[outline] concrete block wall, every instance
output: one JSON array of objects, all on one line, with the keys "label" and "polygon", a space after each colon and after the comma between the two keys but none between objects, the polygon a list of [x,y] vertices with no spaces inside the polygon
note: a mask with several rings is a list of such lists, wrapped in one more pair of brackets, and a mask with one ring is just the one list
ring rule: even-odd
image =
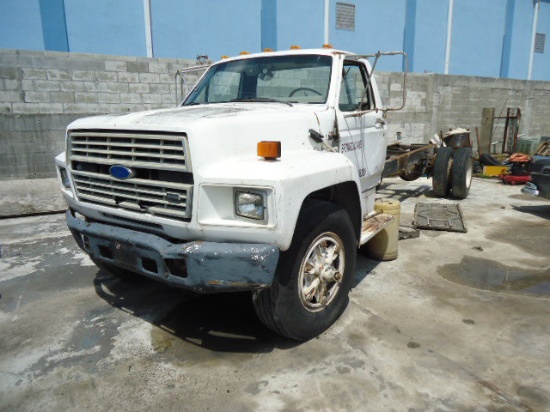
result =
[{"label": "concrete block wall", "polygon": [[[481,126],[482,108],[495,108],[495,116],[505,116],[508,107],[520,108],[522,115],[519,134],[527,137],[550,136],[550,82],[463,76],[453,76],[437,74],[407,74],[407,104],[402,111],[388,113],[389,139],[395,141],[396,132],[401,131],[403,143],[426,142],[434,134],[441,130],[444,132],[453,127],[463,127],[471,130],[475,143],[475,128]],[[402,73],[378,73],[379,85],[387,106],[397,106],[401,103],[403,77]],[[504,133],[504,120],[496,120],[493,132],[493,142],[501,141]]]},{"label": "concrete block wall", "polygon": [[[51,177],[55,175],[53,158],[64,149],[64,135],[66,127],[74,119],[91,115],[111,113],[118,114],[141,110],[176,106],[174,75],[176,70],[196,64],[194,60],[177,59],[153,59],[130,57],[71,53],[7,50],[0,50],[0,180]],[[191,76],[187,81],[196,82],[196,76]]]},{"label": "concrete block wall", "polygon": [[[174,75],[177,69],[193,65],[196,61],[181,59],[155,59],[71,53],[0,50],[0,180],[54,177],[53,157],[63,150],[65,127],[74,119],[90,115],[112,113],[117,114],[140,110],[175,106],[175,92]],[[432,74],[408,74],[407,79],[407,102],[404,110],[388,113],[388,141],[396,141],[396,133],[401,131],[403,143],[427,142],[437,131],[459,126],[474,130],[481,122],[481,115],[483,107],[494,107],[497,115],[505,115],[507,107],[519,107],[523,115],[520,131],[525,137],[550,135],[550,82],[531,81]],[[376,76],[382,97],[388,107],[400,107],[403,93],[403,73],[378,72]],[[496,122],[494,140],[501,139],[503,122]],[[196,80],[196,75],[186,79],[191,83]]]}]

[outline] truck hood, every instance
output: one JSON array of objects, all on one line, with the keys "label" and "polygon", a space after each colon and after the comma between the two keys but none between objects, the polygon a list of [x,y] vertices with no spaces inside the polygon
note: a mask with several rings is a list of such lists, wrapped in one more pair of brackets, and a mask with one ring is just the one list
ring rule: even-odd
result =
[{"label": "truck hood", "polygon": [[282,142],[282,155],[289,151],[314,150],[320,148],[309,136],[309,130],[313,129],[325,135],[331,131],[328,126],[334,126],[334,111],[329,109],[324,105],[311,105],[295,104],[291,107],[284,103],[225,103],[182,107],[140,112],[123,115],[96,116],[77,120],[70,124],[68,129],[101,129],[178,132],[187,134],[193,173],[200,174],[203,169],[222,159],[256,156],[257,143],[263,140],[277,140]]},{"label": "truck hood", "polygon": [[326,106],[296,105],[290,107],[282,103],[222,103],[208,105],[208,104],[138,112],[121,115],[105,115],[89,117],[76,120],[69,125],[68,129],[88,129],[92,128],[135,130],[160,130],[174,132],[186,132],[198,123],[213,123],[238,117],[243,121],[248,121],[252,117],[262,117],[272,115],[276,115],[282,118],[288,116],[297,115],[301,117],[308,113],[326,110]]}]

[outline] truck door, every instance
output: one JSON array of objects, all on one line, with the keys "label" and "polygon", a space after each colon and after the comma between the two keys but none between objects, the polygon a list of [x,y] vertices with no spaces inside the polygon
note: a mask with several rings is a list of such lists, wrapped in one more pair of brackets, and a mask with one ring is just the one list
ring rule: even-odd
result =
[{"label": "truck door", "polygon": [[371,82],[367,82],[367,69],[363,63],[351,60],[344,60],[339,99],[339,105],[336,110],[340,140],[339,151],[350,159],[358,169],[362,193],[374,187],[381,181],[381,175],[385,164],[386,150],[385,135],[386,127],[382,110],[375,110],[374,95]]}]

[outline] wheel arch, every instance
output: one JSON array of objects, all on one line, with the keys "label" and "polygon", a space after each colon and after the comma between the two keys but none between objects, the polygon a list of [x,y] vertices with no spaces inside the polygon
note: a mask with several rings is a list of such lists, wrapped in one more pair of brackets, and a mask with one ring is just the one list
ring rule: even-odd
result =
[{"label": "wheel arch", "polygon": [[317,200],[330,202],[335,204],[345,210],[349,216],[353,226],[357,242],[360,237],[362,216],[361,215],[361,207],[359,191],[355,182],[351,181],[347,181],[329,186],[315,191],[306,196],[302,203],[298,219],[300,219],[302,213],[308,203]]}]

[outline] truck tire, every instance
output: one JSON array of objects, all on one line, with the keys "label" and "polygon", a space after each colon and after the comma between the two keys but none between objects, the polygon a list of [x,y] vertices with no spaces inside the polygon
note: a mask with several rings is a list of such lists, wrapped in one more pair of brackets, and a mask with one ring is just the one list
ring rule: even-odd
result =
[{"label": "truck tire", "polygon": [[253,299],[255,310],[259,318],[267,327],[284,336],[299,341],[311,339],[324,331],[336,321],[346,308],[355,270],[355,263],[357,251],[355,235],[351,219],[346,211],[330,202],[315,201],[305,205],[300,214],[291,247],[281,255],[274,282],[271,287],[254,292]]},{"label": "truck tire", "polygon": [[433,174],[432,185],[434,194],[438,197],[446,197],[449,192],[450,186],[450,178],[453,153],[453,149],[449,147],[440,147],[436,154],[433,170]]},{"label": "truck tire", "polygon": [[464,199],[468,196],[471,184],[473,171],[472,150],[468,147],[462,147],[455,150],[451,173],[452,177],[452,189],[453,197],[460,199]]}]

